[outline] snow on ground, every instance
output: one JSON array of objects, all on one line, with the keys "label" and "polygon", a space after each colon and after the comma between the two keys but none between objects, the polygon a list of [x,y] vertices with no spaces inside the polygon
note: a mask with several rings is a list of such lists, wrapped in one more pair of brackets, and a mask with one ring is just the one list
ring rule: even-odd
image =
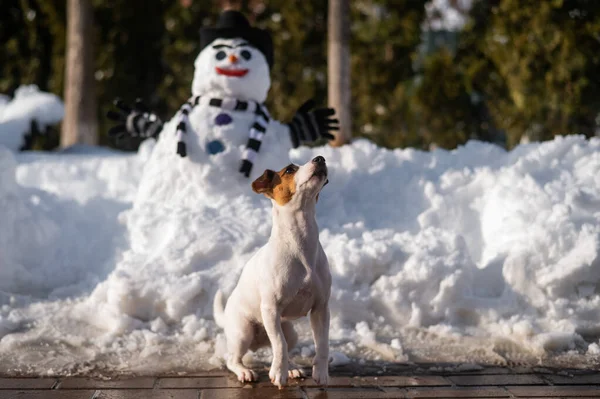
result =
[{"label": "snow on ground", "polygon": [[[572,136],[548,142],[523,145],[508,153],[493,145],[473,141],[454,151],[385,150],[363,139],[343,148],[292,149],[291,160],[301,164],[319,154],[325,156],[330,169],[330,184],[323,189],[317,208],[322,242],[333,272],[331,340],[337,362],[361,358],[380,360],[510,363],[589,364],[600,361],[600,140]],[[48,154],[0,152],[0,359],[0,372],[79,373],[94,370],[109,372],[141,372],[195,370],[221,364],[223,337],[212,321],[212,298],[218,286],[230,293],[246,260],[267,240],[271,226],[269,201],[251,192],[249,183],[223,173],[222,165],[200,164],[152,150],[154,142],[147,142],[139,154],[127,155],[107,150],[83,148],[69,153]],[[301,343],[295,354],[298,361],[308,363],[314,352],[306,322],[301,322]],[[262,351],[253,358],[264,361],[269,353]]]},{"label": "snow on ground", "polygon": [[48,125],[53,125],[61,121],[64,115],[64,106],[62,102],[56,95],[40,91],[36,85],[26,85],[18,88],[15,92],[14,98],[11,101],[6,95],[0,95],[0,145],[17,152],[24,143],[23,136],[30,131],[32,120],[36,120],[39,128],[42,132]]}]

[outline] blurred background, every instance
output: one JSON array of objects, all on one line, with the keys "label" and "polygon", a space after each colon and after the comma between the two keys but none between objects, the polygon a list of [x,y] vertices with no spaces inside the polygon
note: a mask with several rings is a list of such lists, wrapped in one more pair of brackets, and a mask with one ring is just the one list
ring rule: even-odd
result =
[{"label": "blurred background", "polygon": [[[250,0],[240,1],[158,0],[4,0],[0,17],[0,92],[11,98],[20,86],[33,84],[64,99],[67,86],[77,88],[87,109],[84,118],[89,125],[89,142],[114,147],[106,132],[112,124],[105,116],[116,96],[129,102],[141,97],[164,120],[169,120],[190,95],[195,59],[199,51],[199,28],[215,24],[222,9],[231,8],[243,10],[253,25],[272,31],[275,48],[275,63],[271,72],[272,84],[267,103],[272,116],[286,122],[306,99],[314,97],[320,106],[328,103],[328,33],[342,21],[347,40],[334,44],[348,47],[349,57],[340,60],[349,64],[349,110],[352,120],[345,139],[363,136],[385,147],[453,148],[471,139],[493,142],[509,149],[522,142],[548,140],[556,135],[582,134],[588,137],[600,134],[600,0],[351,0]],[[61,145],[61,124],[30,134],[24,149],[52,149]],[[85,49],[75,63],[82,71],[68,70],[67,53],[69,45]],[[346,14],[329,19],[332,2],[343,4],[335,12]],[[134,151],[140,142],[132,141],[120,146]],[[67,101],[64,125],[71,105]]]}]

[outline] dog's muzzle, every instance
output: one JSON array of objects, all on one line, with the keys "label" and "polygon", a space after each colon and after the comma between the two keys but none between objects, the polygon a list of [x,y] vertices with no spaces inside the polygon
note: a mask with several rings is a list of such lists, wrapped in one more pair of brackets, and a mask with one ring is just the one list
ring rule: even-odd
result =
[{"label": "dog's muzzle", "polygon": [[327,167],[326,163],[325,158],[321,156],[316,156],[312,161],[312,162],[315,166],[315,168],[313,174],[314,175],[324,177],[328,176],[327,175]]},{"label": "dog's muzzle", "polygon": [[315,166],[314,173],[313,171],[313,176],[316,176],[321,177],[326,179],[324,185],[328,184],[329,182],[327,178],[328,172],[326,163],[325,158],[321,156],[316,156],[312,161],[312,162]]}]

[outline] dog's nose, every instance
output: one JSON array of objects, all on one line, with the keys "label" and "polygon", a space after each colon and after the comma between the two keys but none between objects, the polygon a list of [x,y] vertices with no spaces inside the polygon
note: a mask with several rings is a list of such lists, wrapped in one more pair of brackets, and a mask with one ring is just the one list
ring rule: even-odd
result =
[{"label": "dog's nose", "polygon": [[316,156],[312,161],[313,163],[318,164],[325,164],[325,158],[321,156]]}]

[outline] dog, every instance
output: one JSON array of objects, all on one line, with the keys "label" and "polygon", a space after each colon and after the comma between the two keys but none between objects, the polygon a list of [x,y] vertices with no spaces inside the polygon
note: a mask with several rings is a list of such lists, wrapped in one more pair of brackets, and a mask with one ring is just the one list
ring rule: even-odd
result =
[{"label": "dog", "polygon": [[310,321],[316,352],[313,362],[312,377],[318,385],[327,385],[329,377],[329,302],[331,287],[331,276],[327,258],[319,240],[319,232],[315,216],[315,209],[320,191],[328,182],[328,173],[325,158],[318,156],[302,166],[291,164],[277,172],[268,169],[252,183],[252,190],[271,199],[273,227],[268,242],[255,253],[245,266],[235,288],[224,306],[222,292],[218,290],[213,303],[215,322],[224,329],[228,349],[227,368],[235,374],[240,382],[257,381],[257,373],[243,365],[242,358],[249,349],[254,351],[261,347],[271,344],[273,355],[269,376],[272,383],[280,388],[287,383],[288,378],[304,377],[303,370],[289,362],[289,352],[297,342],[297,335],[291,321],[310,314]]}]

